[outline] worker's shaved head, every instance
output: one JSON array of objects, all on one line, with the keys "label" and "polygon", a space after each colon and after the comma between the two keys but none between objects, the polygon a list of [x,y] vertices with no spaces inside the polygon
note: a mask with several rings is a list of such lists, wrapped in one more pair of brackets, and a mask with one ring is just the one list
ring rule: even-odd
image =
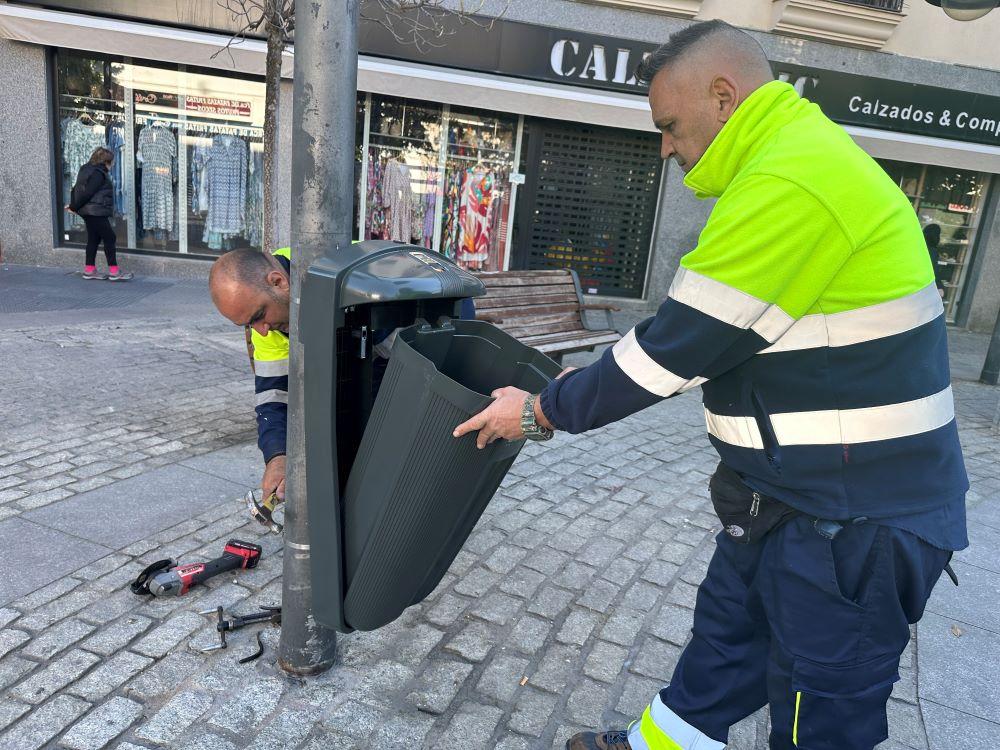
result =
[{"label": "worker's shaved head", "polygon": [[667,42],[647,57],[636,71],[638,79],[649,84],[649,94],[654,123],[663,134],[662,154],[664,159],[673,157],[686,172],[694,166],[742,101],[758,88],[775,78],[762,46],[748,34],[722,21],[710,21],[692,25],[672,35]]},{"label": "worker's shaved head", "polygon": [[210,272],[209,281],[210,290],[224,283],[235,283],[250,289],[264,286],[267,273],[275,268],[273,262],[261,252],[253,249],[241,249],[224,254],[214,263]]},{"label": "worker's shaved head", "polygon": [[282,267],[265,254],[253,249],[241,249],[224,254],[214,263],[209,276],[209,289],[213,302],[222,315],[238,325],[250,325],[263,335],[272,329],[288,333],[290,279]]},{"label": "worker's shaved head", "polygon": [[723,21],[715,20],[692,25],[674,34],[639,65],[635,75],[640,81],[649,84],[658,73],[665,68],[690,65],[701,69],[709,74],[726,70],[749,80],[755,80],[758,86],[773,79],[773,74],[763,48],[753,37]]}]

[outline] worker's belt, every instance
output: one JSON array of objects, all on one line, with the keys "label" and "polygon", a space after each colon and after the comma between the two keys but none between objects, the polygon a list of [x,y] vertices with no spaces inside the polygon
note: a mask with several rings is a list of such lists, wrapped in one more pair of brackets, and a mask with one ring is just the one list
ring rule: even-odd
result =
[{"label": "worker's belt", "polygon": [[724,464],[720,462],[710,481],[710,494],[714,509],[722,524],[724,529],[734,541],[746,544],[757,542],[768,533],[800,513],[795,509],[776,499],[758,492],[747,486],[736,472]]}]

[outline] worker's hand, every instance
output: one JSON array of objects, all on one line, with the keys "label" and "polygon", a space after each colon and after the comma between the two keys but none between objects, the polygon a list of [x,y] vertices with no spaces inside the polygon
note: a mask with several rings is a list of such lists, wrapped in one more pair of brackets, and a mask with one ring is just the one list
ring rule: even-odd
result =
[{"label": "worker's hand", "polygon": [[524,436],[521,427],[521,415],[525,398],[529,396],[528,392],[512,387],[505,387],[493,391],[491,396],[497,399],[486,409],[460,425],[453,431],[453,436],[457,438],[474,431],[479,431],[477,438],[477,447],[481,449],[498,439],[517,440]]},{"label": "worker's hand", "polygon": [[272,458],[266,465],[262,481],[262,485],[263,497],[266,499],[272,492],[276,493],[279,500],[284,501],[285,495],[286,455],[280,455]]},{"label": "worker's hand", "polygon": [[570,366],[563,369],[556,377],[557,380],[561,378],[570,372],[579,369],[578,367]]}]

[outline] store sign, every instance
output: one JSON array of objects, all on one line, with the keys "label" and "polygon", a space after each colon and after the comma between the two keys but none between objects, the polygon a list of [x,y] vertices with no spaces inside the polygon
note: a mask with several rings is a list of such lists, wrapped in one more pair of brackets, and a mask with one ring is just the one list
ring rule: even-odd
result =
[{"label": "store sign", "polygon": [[178,97],[176,93],[164,92],[158,92],[142,90],[133,90],[133,97],[135,104],[141,109],[143,105],[178,108]]},{"label": "store sign", "polygon": [[792,84],[801,95],[819,105],[827,116],[840,123],[1000,146],[1000,98],[947,89],[830,71],[820,71],[791,64],[773,63],[778,78]]},{"label": "store sign", "polygon": [[[542,26],[503,19],[475,18],[464,22],[450,15],[439,18],[440,33],[425,45],[402,44],[384,23],[364,22],[359,31],[359,49],[365,54],[432,65],[644,95],[646,90],[635,78],[635,67],[656,48],[656,44]],[[829,118],[841,123],[1000,146],[1000,97],[810,68],[792,64],[773,63],[777,76],[793,84],[802,95],[820,105]],[[172,4],[118,0],[21,0],[25,2],[97,14],[102,14],[232,33],[215,4],[194,0],[177,0]],[[243,106],[242,102],[216,106]]]},{"label": "store sign", "polygon": [[246,101],[188,96],[185,100],[185,106],[186,110],[230,117],[251,117],[251,102]]},{"label": "store sign", "polygon": [[446,30],[438,46],[418,50],[412,45],[402,45],[389,30],[376,23],[363,23],[359,36],[359,48],[362,53],[448,67],[644,95],[646,89],[634,76],[637,65],[657,47],[653,44],[499,19],[493,21],[482,18],[461,24],[452,17],[441,18]]}]

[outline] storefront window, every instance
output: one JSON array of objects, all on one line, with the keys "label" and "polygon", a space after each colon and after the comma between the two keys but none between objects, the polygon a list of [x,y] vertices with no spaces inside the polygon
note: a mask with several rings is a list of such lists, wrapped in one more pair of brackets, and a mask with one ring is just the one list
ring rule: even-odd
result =
[{"label": "storefront window", "polygon": [[[60,50],[57,59],[63,205],[68,204],[69,192],[80,168],[97,146],[107,146],[116,156],[111,175],[115,186],[115,214],[112,220],[121,246],[151,250],[215,254],[240,247],[261,247],[263,210],[263,83],[166,67],[133,64],[127,61],[96,58]],[[80,218],[66,210],[62,218],[63,240],[85,242],[85,232]]]},{"label": "storefront window", "polygon": [[440,175],[439,160],[442,123],[442,106],[409,100],[402,100],[373,95],[370,100],[365,213],[365,239],[386,239],[434,248],[434,220],[440,195]]},{"label": "storefront window", "polygon": [[935,275],[937,283],[942,292],[947,322],[954,322],[966,283],[981,220],[982,207],[989,183],[989,175],[966,170],[885,160],[878,161],[902,189],[912,203],[931,246],[937,239],[937,247],[928,247],[931,257],[935,262]]},{"label": "storefront window", "polygon": [[408,242],[439,251],[463,267],[473,270],[504,270],[508,228],[513,214],[510,197],[518,118],[453,108],[431,103],[372,95],[369,101],[365,195],[365,238]]}]

